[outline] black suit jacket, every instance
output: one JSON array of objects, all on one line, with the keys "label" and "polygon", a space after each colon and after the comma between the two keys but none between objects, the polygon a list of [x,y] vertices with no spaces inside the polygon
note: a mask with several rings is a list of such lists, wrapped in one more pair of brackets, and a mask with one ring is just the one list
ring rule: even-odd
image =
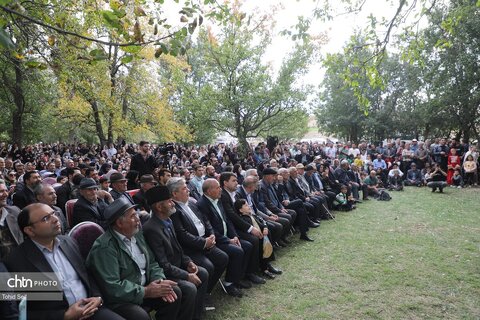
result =
[{"label": "black suit jacket", "polygon": [[233,224],[237,232],[241,232],[248,233],[248,229],[251,227],[250,224],[245,223],[245,221],[239,217],[241,216],[235,212],[234,204],[228,192],[224,189],[222,189],[222,194],[220,199],[226,214]]},{"label": "black suit jacket", "polygon": [[[269,187],[265,182],[265,181],[261,180],[260,183],[260,189],[259,191],[263,198],[264,203],[266,208],[275,214],[280,213],[282,208],[282,207],[277,206],[274,201],[275,199],[271,198],[277,194],[274,195],[275,192],[272,187],[272,189],[270,192]],[[281,201],[281,199],[277,199],[279,201]]]},{"label": "black suit jacket", "polygon": [[[11,253],[5,264],[10,272],[29,272],[52,273],[53,271],[50,265],[42,253],[31,239],[27,238],[24,242]],[[81,255],[77,246],[74,240],[67,236],[56,236],[60,241],[60,248],[75,270],[86,289],[88,297],[96,296],[100,296],[100,293],[94,282],[90,280]],[[69,305],[64,295],[62,301],[27,301],[27,318],[30,320],[63,320],[65,311],[68,309]],[[59,279],[52,279],[57,281]]]},{"label": "black suit jacket", "polygon": [[189,207],[203,224],[205,229],[205,236],[199,236],[198,231],[193,222],[187,214],[178,203],[175,203],[176,212],[171,216],[178,241],[187,253],[192,252],[201,252],[204,250],[206,241],[205,238],[215,233],[214,232],[210,223],[206,217],[199,210],[194,202],[190,200],[189,203]]},{"label": "black suit jacket", "polygon": [[28,205],[36,202],[36,199],[34,194],[25,184],[25,187],[20,191],[14,193],[13,198],[13,205],[17,206],[18,208],[22,209]]},{"label": "black suit jacket", "polygon": [[87,221],[91,221],[97,223],[105,229],[107,227],[105,219],[103,213],[105,209],[108,205],[100,198],[95,205],[91,203],[82,196],[79,196],[78,201],[74,204],[73,211],[73,218],[72,227],[82,222]]},{"label": "black suit jacket", "polygon": [[134,202],[139,205],[140,210],[144,210],[148,212],[150,212],[150,207],[147,202],[145,197],[145,193],[142,189],[138,192],[132,197]]},{"label": "black suit jacket", "polygon": [[287,189],[290,190],[289,193],[293,199],[290,200],[299,199],[303,201],[307,200],[306,199],[306,197],[305,193],[298,184],[292,177],[290,177],[287,183],[288,186]]},{"label": "black suit jacket", "polygon": [[[231,221],[227,216],[220,200],[218,202],[218,206],[221,211],[222,212],[218,213],[211,202],[207,199],[205,195],[203,195],[197,203],[197,206],[201,212],[205,215],[210,222],[214,231],[216,241],[220,244],[224,244],[229,243],[229,240],[233,238],[238,236],[234,227]],[[226,237],[225,234],[222,219],[218,214],[222,214],[223,218],[225,221],[227,228]]]},{"label": "black suit jacket", "polygon": [[155,256],[156,260],[164,272],[166,277],[172,279],[177,279],[188,280],[188,273],[186,270],[188,263],[192,260],[184,254],[181,246],[176,237],[174,229],[171,237],[168,233],[168,231],[164,223],[155,215],[152,216],[143,226],[143,233],[147,242]]},{"label": "black suit jacket", "polygon": [[146,174],[152,174],[155,168],[157,167],[155,159],[152,155],[148,156],[145,160],[141,154],[137,153],[132,157],[131,161],[130,170],[135,170],[139,172],[139,177]]},{"label": "black suit jacket", "polygon": [[66,214],[65,205],[67,201],[73,199],[72,190],[72,188],[69,181],[68,181],[56,189],[57,199],[57,206],[61,208],[64,213],[65,214]]}]

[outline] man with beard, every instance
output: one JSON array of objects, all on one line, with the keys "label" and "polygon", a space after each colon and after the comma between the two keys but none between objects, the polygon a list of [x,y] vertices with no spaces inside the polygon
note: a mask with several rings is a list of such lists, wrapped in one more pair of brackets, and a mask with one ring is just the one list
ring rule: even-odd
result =
[{"label": "man with beard", "polygon": [[41,178],[38,172],[34,171],[28,171],[23,175],[25,186],[22,190],[15,193],[13,197],[13,204],[19,208],[22,209],[28,205],[36,202],[34,191],[37,186],[41,183]]},{"label": "man with beard", "polygon": [[188,310],[189,318],[200,319],[204,308],[204,302],[208,281],[208,272],[203,268],[195,264],[190,257],[185,254],[178,240],[170,217],[176,211],[175,206],[167,186],[156,186],[146,192],[146,198],[152,212],[152,217],[144,225],[143,231],[146,240],[153,252],[156,260],[168,279],[175,281],[178,285],[182,292],[182,302]]},{"label": "man with beard", "polygon": [[55,212],[58,218],[61,223],[62,229],[62,234],[65,234],[68,229],[68,225],[65,217],[62,210],[56,206],[57,200],[56,192],[52,186],[47,184],[40,184],[35,191],[35,195],[38,202],[45,204],[51,207]]},{"label": "man with beard", "polygon": [[182,297],[182,292],[175,282],[166,279],[163,271],[155,260],[155,256],[147,245],[143,235],[139,230],[140,226],[140,220],[133,204],[124,197],[120,197],[111,204],[105,211],[108,227],[105,233],[96,240],[87,258],[87,266],[94,276],[103,294],[106,305],[119,314],[127,319],[144,320],[151,320],[150,315],[144,308],[153,308],[156,312],[155,316],[157,320],[164,319],[188,319],[186,312],[189,308],[181,305]]},{"label": "man with beard", "polygon": [[135,170],[139,172],[140,177],[146,174],[153,174],[154,170],[157,166],[155,159],[151,153],[150,146],[149,142],[145,141],[141,141],[139,144],[139,152],[132,157],[131,162],[130,170]]}]

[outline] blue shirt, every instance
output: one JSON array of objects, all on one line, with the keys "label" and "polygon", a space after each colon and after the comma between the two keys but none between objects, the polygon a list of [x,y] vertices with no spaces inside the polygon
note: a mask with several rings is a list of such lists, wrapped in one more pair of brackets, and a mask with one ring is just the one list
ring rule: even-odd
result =
[{"label": "blue shirt", "polygon": [[60,240],[55,238],[53,249],[51,250],[44,246],[34,241],[33,241],[42,253],[53,270],[56,274],[64,292],[65,297],[70,305],[74,304],[81,299],[87,298],[87,291],[77,273],[59,246]]}]

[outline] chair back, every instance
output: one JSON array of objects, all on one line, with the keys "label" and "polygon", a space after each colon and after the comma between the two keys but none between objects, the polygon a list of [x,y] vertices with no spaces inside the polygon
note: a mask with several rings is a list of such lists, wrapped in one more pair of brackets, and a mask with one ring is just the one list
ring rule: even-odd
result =
[{"label": "chair back", "polygon": [[93,222],[89,221],[85,221],[78,224],[70,231],[68,235],[74,239],[77,243],[79,247],[81,255],[85,259],[87,258],[88,254],[96,239],[104,233],[103,228],[99,225]]},{"label": "chair back", "polygon": [[135,194],[139,192],[141,190],[139,189],[134,189],[130,190],[127,190],[127,193],[133,198]]},{"label": "chair back", "polygon": [[73,223],[73,211],[74,205],[78,199],[70,199],[72,200],[68,200],[65,205],[65,209],[67,221],[68,227],[71,228]]}]

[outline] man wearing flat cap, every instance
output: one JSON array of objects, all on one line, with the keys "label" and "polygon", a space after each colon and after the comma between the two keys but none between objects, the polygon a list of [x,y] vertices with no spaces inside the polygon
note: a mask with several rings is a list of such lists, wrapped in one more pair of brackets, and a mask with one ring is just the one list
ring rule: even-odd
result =
[{"label": "man wearing flat cap", "polygon": [[200,319],[204,308],[204,304],[205,296],[208,284],[208,272],[202,267],[195,264],[190,257],[184,254],[183,250],[176,236],[170,217],[176,210],[168,188],[165,186],[156,186],[146,192],[146,198],[152,212],[152,217],[144,224],[143,232],[148,245],[150,246],[159,265],[164,271],[166,277],[171,280],[176,281],[182,292],[182,305],[189,309],[189,319]]},{"label": "man wearing flat cap", "polygon": [[136,193],[133,197],[134,202],[138,205],[141,210],[144,210],[148,212],[150,211],[150,207],[148,203],[147,202],[146,197],[145,195],[148,190],[156,186],[156,182],[152,174],[147,174],[140,177],[140,191]]},{"label": "man wearing flat cap", "polygon": [[120,197],[107,207],[104,214],[109,226],[105,233],[96,240],[87,258],[87,266],[95,278],[102,292],[106,305],[120,315],[127,319],[144,320],[150,320],[149,314],[145,309],[156,309],[156,320],[165,319],[189,319],[187,314],[189,307],[182,304],[182,292],[175,282],[166,279],[163,271],[155,260],[153,253],[146,243],[143,234],[139,232],[140,220],[133,204],[124,197]]},{"label": "man wearing flat cap", "polygon": [[[132,205],[136,204],[134,200],[131,195],[127,191],[127,180],[122,173],[116,172],[111,174],[110,179],[110,185],[112,189],[110,192],[114,200],[115,200],[121,197],[125,197]],[[149,215],[147,211],[143,210],[137,210],[141,220],[142,224],[149,219]]]},{"label": "man wearing flat cap", "polygon": [[106,220],[104,216],[104,212],[108,204],[104,200],[99,198],[97,194],[98,186],[94,179],[90,178],[84,178],[80,181],[79,190],[79,198],[75,203],[73,209],[73,214],[72,227],[82,222],[86,221],[90,221],[94,222],[98,224],[104,228],[106,227]]}]

